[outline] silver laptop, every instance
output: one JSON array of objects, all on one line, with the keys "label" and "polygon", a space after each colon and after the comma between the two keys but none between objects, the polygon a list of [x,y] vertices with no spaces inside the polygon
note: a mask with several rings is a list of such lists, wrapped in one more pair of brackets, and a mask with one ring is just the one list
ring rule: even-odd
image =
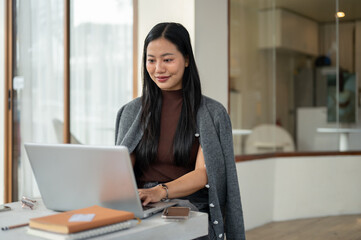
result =
[{"label": "silver laptop", "polygon": [[70,144],[43,144],[25,143],[24,145],[37,183],[44,203],[47,208],[58,211],[65,211],[88,207],[93,205],[97,205],[114,209],[129,211],[134,213],[136,217],[145,218],[150,216],[160,211],[169,206],[175,205],[177,202],[161,202],[148,205],[143,209],[139,196],[130,157],[127,148],[123,146],[97,146]]}]

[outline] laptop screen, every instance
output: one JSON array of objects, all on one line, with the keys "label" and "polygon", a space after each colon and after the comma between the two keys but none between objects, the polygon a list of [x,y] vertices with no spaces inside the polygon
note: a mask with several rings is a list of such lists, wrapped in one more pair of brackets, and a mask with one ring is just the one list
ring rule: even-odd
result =
[{"label": "laptop screen", "polygon": [[136,216],[142,214],[142,208],[138,193],[132,166],[127,148],[123,146],[100,146],[69,144],[42,144],[26,143],[25,147],[37,183],[44,203],[47,208],[58,211],[65,211],[88,207],[95,205],[134,212]]}]

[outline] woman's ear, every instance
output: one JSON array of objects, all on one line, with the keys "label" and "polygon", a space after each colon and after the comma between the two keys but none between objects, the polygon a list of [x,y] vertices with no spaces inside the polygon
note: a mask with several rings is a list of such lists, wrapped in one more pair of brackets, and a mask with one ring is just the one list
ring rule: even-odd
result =
[{"label": "woman's ear", "polygon": [[189,65],[189,58],[187,55],[185,58],[185,67],[188,67]]}]

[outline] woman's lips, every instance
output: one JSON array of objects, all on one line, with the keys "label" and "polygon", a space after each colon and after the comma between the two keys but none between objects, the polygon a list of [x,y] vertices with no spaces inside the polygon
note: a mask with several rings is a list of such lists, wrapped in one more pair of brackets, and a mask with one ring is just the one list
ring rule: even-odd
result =
[{"label": "woman's lips", "polygon": [[161,77],[156,77],[157,81],[162,82],[164,82],[168,80],[169,78],[169,76],[159,76]]}]

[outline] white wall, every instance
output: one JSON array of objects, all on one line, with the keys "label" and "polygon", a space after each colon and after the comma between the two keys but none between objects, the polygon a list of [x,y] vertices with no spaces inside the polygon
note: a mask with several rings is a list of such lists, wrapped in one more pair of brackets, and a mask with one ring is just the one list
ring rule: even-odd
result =
[{"label": "white wall", "polygon": [[240,188],[241,196],[245,225],[246,229],[253,228],[267,223],[273,221],[274,190],[275,169],[276,163],[271,159],[266,159],[262,160],[241,162],[236,164]]},{"label": "white wall", "polygon": [[247,230],[264,224],[273,221],[281,221],[294,219],[347,214],[357,214],[361,213],[361,193],[360,189],[361,175],[361,156],[323,156],[321,157],[297,157],[277,158],[237,163],[237,168],[243,206],[245,225]]},{"label": "white wall", "polygon": [[139,0],[138,5],[138,68],[139,84],[138,93],[141,94],[141,88],[142,84],[141,73],[142,55],[144,40],[147,34],[153,26],[160,22],[171,21],[180,23],[186,27],[190,34],[197,64],[201,79],[203,93],[219,101],[227,108],[228,102],[228,55],[227,51],[228,47],[227,24],[227,1],[211,0],[151,0]]},{"label": "white wall", "polygon": [[5,23],[4,25],[5,19],[5,2],[4,0],[0,0],[0,17],[1,15],[0,24],[0,204],[2,204],[4,200],[4,110],[5,112],[4,105],[4,92],[5,64],[4,62],[5,58],[4,54],[5,46],[4,40],[5,36],[4,31]]},{"label": "white wall", "polygon": [[310,157],[284,158],[276,159],[274,212],[274,220],[279,221],[296,218],[303,218],[333,215],[361,213],[361,194],[360,190],[361,174],[361,156],[351,157],[353,156],[338,156],[336,157]]},{"label": "white wall", "polygon": [[228,8],[227,1],[213,0],[196,0],[195,3],[195,53],[203,89],[203,94],[211,97],[219,101],[227,108],[228,106]]}]

